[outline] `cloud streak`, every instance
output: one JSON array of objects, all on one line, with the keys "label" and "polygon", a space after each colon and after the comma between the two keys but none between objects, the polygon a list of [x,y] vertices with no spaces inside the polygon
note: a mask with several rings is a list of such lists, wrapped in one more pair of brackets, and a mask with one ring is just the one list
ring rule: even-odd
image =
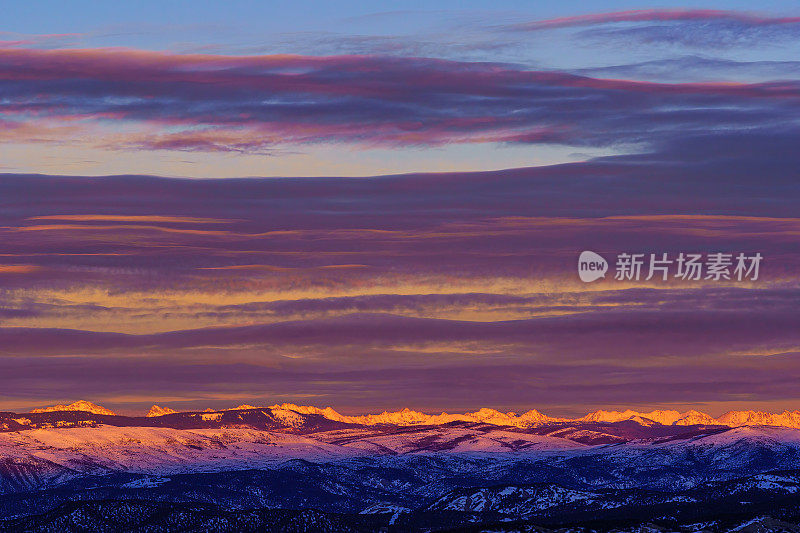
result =
[{"label": "cloud streak", "polygon": [[[745,396],[791,408],[793,379],[800,376],[797,277],[800,191],[789,139],[753,135],[686,139],[650,153],[565,165],[480,173],[424,174],[367,178],[327,178],[195,180],[129,176],[98,178],[0,175],[0,192],[9,208],[2,211],[3,265],[36,265],[36,270],[0,273],[1,366],[19,378],[6,394],[13,398],[73,396],[69,389],[105,395],[104,386],[142,397],[155,395],[166,386],[184,398],[229,398],[234,394],[256,398],[322,398],[320,402],[366,408],[391,408],[417,397],[417,407],[449,407],[478,405],[586,409],[598,404],[678,404],[740,401]],[[587,248],[612,256],[617,252],[759,251],[767,258],[758,283],[580,283],[574,271],[577,254]]]},{"label": "cloud streak", "polygon": [[519,24],[513,27],[519,30],[537,30],[627,22],[678,22],[695,21],[734,22],[749,26],[765,26],[800,25],[800,17],[772,17],[742,12],[722,10],[692,9],[644,9],[580,15],[550,19]]},{"label": "cloud streak", "polygon": [[[254,153],[271,154],[281,146],[312,143],[348,143],[366,147],[389,146],[433,146],[457,143],[556,143],[586,146],[608,146],[623,143],[652,143],[687,133],[760,127],[796,110],[800,99],[800,85],[791,81],[755,83],[659,83],[588,77],[550,71],[533,71],[505,64],[459,62],[435,59],[366,56],[245,56],[186,55],[130,50],[40,50],[15,48],[0,50],[0,78],[3,82],[1,113],[26,124],[18,139],[41,140],[34,130],[47,131],[49,139],[73,142],[91,130],[105,132],[105,148]],[[131,125],[134,131],[113,133],[113,126]]]},{"label": "cloud streak", "polygon": [[579,38],[589,38],[596,42],[604,44],[636,41],[643,44],[664,44],[703,48],[714,48],[764,44],[772,40],[796,40],[800,35],[800,17],[794,16],[777,17],[739,11],[698,9],[641,9],[601,13],[594,13],[528,22],[507,26],[511,31],[530,32],[574,28],[584,28],[578,34]]}]

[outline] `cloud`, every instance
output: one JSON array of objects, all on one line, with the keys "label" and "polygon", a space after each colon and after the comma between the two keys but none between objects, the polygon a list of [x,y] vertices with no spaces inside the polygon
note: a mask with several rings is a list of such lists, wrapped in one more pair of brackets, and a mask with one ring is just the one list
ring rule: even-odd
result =
[{"label": "cloud", "polygon": [[777,39],[797,39],[800,35],[800,17],[775,17],[737,11],[698,9],[644,9],[601,13],[596,13],[527,22],[508,26],[512,30],[530,32],[568,28],[587,28],[578,35],[604,42],[615,39],[629,43],[633,41],[648,44],[669,44],[704,48],[761,44]]},{"label": "cloud", "polygon": [[672,82],[701,81],[745,81],[754,82],[778,79],[800,79],[800,61],[778,60],[743,61],[694,55],[684,55],[684,56],[598,67],[592,67],[576,70],[577,74],[599,77],[620,77],[653,81]]},{"label": "cloud", "polygon": [[[557,356],[562,363],[635,359],[639,365],[651,366],[660,358],[674,358],[690,365],[693,358],[717,359],[729,353],[758,352],[766,348],[775,351],[796,349],[800,344],[798,318],[788,311],[797,303],[796,295],[768,309],[757,303],[757,298],[770,298],[769,293],[752,292],[740,295],[743,302],[756,302],[754,309],[722,303],[697,308],[675,299],[671,305],[647,305],[648,299],[660,297],[658,293],[638,295],[645,305],[614,305],[588,312],[506,321],[465,321],[378,314],[346,314],[330,318],[285,321],[266,324],[204,328],[140,335],[45,328],[1,328],[0,337],[7,355],[132,354],[145,349],[151,354],[171,353],[176,357],[193,358],[192,353],[212,353],[219,349],[227,350],[228,358],[242,358],[271,365],[288,353],[310,350],[310,357],[320,366],[337,365],[337,360],[359,361],[363,364],[385,366],[389,362],[377,353],[400,347],[409,347],[406,360],[396,363],[404,366],[414,361],[415,346],[478,343],[510,359],[550,361]],[[446,356],[441,362],[453,362]]]},{"label": "cloud", "polygon": [[[676,64],[643,64],[578,75],[507,64],[377,56],[258,56],[186,55],[128,50],[37,50],[20,47],[0,50],[1,110],[10,129],[29,142],[99,143],[107,149],[201,151],[279,155],[289,146],[320,143],[361,147],[439,146],[451,143],[514,143],[636,148],[636,152],[568,164],[485,172],[422,173],[364,178],[267,178],[194,180],[132,175],[97,177],[0,174],[0,237],[3,243],[0,272],[0,369],[15,377],[5,395],[14,398],[89,395],[111,388],[142,397],[169,389],[186,397],[317,397],[328,403],[397,408],[412,397],[430,406],[602,404],[731,401],[749,395],[766,400],[796,399],[798,357],[797,289],[800,182],[798,153],[800,84],[768,78],[732,83],[710,76],[695,82],[659,83],[619,79],[622,74],[707,64],[691,58]],[[577,254],[586,249],[602,253],[761,252],[766,259],[758,283],[580,283],[574,271]],[[728,21],[732,23],[789,28],[795,23]],[[668,23],[711,22],[687,16]],[[635,20],[601,24],[641,24]]]},{"label": "cloud", "polygon": [[207,130],[155,135],[138,135],[119,136],[114,140],[108,142],[106,146],[113,149],[140,150],[166,150],[192,152],[228,152],[245,154],[278,155],[281,151],[275,147],[281,140],[269,136],[265,138],[256,136],[251,132],[240,132],[221,130]]},{"label": "cloud", "polygon": [[353,296],[366,289],[389,292],[403,288],[412,292],[495,292],[493,279],[507,292],[546,283],[573,281],[573,256],[586,248],[600,252],[761,251],[769,260],[761,278],[773,284],[790,277],[799,260],[791,250],[799,231],[796,206],[800,200],[794,130],[715,133],[672,139],[651,152],[571,164],[491,172],[424,174],[370,178],[217,179],[191,180],[133,176],[97,178],[12,175],[0,176],[0,195],[14,207],[0,217],[0,231],[8,264],[36,265],[40,269],[4,275],[5,288],[26,286],[64,290],[75,283],[103,284],[117,291],[159,290],[212,291],[216,287],[285,299],[311,297],[323,290],[331,296]]},{"label": "cloud", "polygon": [[519,30],[536,30],[626,22],[707,21],[722,21],[735,22],[751,26],[800,25],[800,17],[770,17],[735,11],[692,9],[644,9],[580,15],[542,20],[518,24],[513,27]]},{"label": "cloud", "polygon": [[167,223],[194,223],[198,224],[207,223],[227,223],[234,222],[234,220],[215,219],[192,217],[181,217],[150,215],[105,215],[81,214],[79,215],[44,215],[27,217],[27,220],[63,220],[85,222],[103,221],[118,222],[144,222]]},{"label": "cloud", "polygon": [[24,264],[0,264],[0,274],[29,273],[40,271],[40,267],[36,265]]},{"label": "cloud", "polygon": [[[5,265],[37,265],[38,271],[6,273],[0,281],[2,368],[17,378],[5,394],[14,398],[65,396],[112,389],[145,396],[168,387],[190,399],[233,394],[295,398],[311,395],[337,405],[396,407],[412,396],[428,406],[469,405],[547,406],[647,402],[703,402],[740,400],[745,395],[778,401],[793,397],[792,380],[800,376],[797,312],[798,163],[792,135],[776,131],[717,134],[671,139],[650,152],[571,164],[491,172],[424,174],[367,178],[271,178],[194,180],[140,176],[101,177],[1,175],[0,195],[11,208],[0,213]],[[575,260],[584,248],[601,252],[760,251],[766,257],[760,282],[751,284],[605,283],[587,288],[575,276]]]},{"label": "cloud", "polygon": [[[798,324],[796,314],[784,312],[790,302],[776,308],[737,306],[715,309],[642,310],[633,308],[587,315],[489,323],[404,318],[385,315],[352,315],[339,318],[230,328],[212,328],[139,336],[44,329],[0,328],[3,346],[16,356],[1,359],[0,369],[17,379],[10,383],[6,395],[79,391],[85,394],[121,389],[130,394],[156,394],[168,387],[171,392],[193,398],[235,392],[241,395],[312,395],[329,404],[391,407],[408,404],[410,398],[424,405],[469,405],[589,406],[599,404],[712,402],[741,400],[744,394],[762,401],[794,398],[794,384],[800,375]],[[28,350],[58,353],[59,358],[19,356]],[[744,304],[765,296],[740,294]],[[642,298],[643,294],[626,294],[625,298]],[[698,300],[713,295],[697,293]]]},{"label": "cloud", "polygon": [[[315,143],[346,143],[364,147],[433,146],[455,143],[555,143],[583,146],[609,146],[634,143],[651,144],[690,134],[765,128],[795,112],[800,93],[800,85],[792,81],[752,83],[659,83],[588,77],[550,71],[533,71],[511,65],[416,58],[365,56],[248,56],[186,55],[130,50],[40,50],[15,48],[0,50],[0,75],[4,80],[4,98],[0,111],[34,131],[48,126],[48,139],[58,139],[58,128],[68,128],[62,140],[73,142],[103,133],[102,148],[229,152],[273,154],[285,146]],[[128,125],[128,132],[113,132],[118,125]]]}]

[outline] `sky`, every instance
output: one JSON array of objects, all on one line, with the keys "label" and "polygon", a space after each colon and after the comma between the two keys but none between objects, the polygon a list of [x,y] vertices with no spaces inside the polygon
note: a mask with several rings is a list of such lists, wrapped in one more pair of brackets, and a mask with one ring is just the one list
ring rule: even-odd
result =
[{"label": "sky", "polygon": [[[0,395],[0,408],[14,411],[84,398],[131,414],[157,403],[182,409],[290,402],[333,407],[349,413],[403,408],[462,411],[483,407],[576,416],[597,408],[694,408],[718,414],[729,409],[799,410],[800,346],[800,208],[800,108],[800,10],[791,2],[713,2],[645,4],[641,2],[505,2],[369,3],[143,2],[127,5],[19,3],[0,31],[0,371],[11,378]],[[615,278],[616,259],[623,253],[676,257],[689,253],[763,256],[757,279]],[[578,255],[585,250],[597,251],[611,264],[605,278],[586,284],[577,275]]]}]

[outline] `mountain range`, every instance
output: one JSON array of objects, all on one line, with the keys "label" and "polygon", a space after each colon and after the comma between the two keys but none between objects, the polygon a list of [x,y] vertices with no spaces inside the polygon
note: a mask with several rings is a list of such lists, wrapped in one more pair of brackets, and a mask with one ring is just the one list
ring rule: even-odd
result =
[{"label": "mountain range", "polygon": [[[539,426],[553,423],[604,422],[612,423],[632,420],[645,425],[652,424],[685,426],[700,425],[720,425],[732,427],[759,425],[800,428],[800,410],[772,413],[751,410],[729,411],[716,418],[700,411],[654,410],[649,412],[605,410],[598,410],[577,418],[552,417],[533,409],[521,414],[514,412],[503,412],[489,408],[462,414],[451,414],[444,412],[438,415],[427,414],[407,408],[397,411],[353,416],[343,415],[330,407],[321,408],[285,403],[262,407],[245,404],[229,409],[217,410],[209,408],[202,411],[219,413],[231,411],[266,409],[276,412],[292,412],[305,415],[318,415],[332,421],[361,425],[389,424],[402,426],[425,425],[438,425],[454,422],[478,422],[501,426],[510,426],[522,428]],[[31,413],[78,411],[101,415],[117,415],[110,410],[85,400],[80,400],[70,404],[33,409]],[[168,407],[153,405],[145,416],[155,417],[179,413]]]},{"label": "mountain range", "polygon": [[729,412],[717,418],[693,411],[597,411],[576,419],[549,417],[533,410],[520,415],[485,408],[473,413],[429,415],[407,409],[374,415],[344,416],[333,409],[283,404],[266,407],[243,405],[230,409],[180,412],[156,405],[144,416],[122,416],[86,400],[22,413],[0,412],[0,531],[73,531],[91,515],[93,524],[131,523],[130,530],[166,531],[180,519],[186,531],[204,531],[219,523],[218,531],[427,531],[450,530],[479,531],[640,531],[648,524],[674,531],[784,530],[800,522],[800,411],[773,414],[750,411]]}]

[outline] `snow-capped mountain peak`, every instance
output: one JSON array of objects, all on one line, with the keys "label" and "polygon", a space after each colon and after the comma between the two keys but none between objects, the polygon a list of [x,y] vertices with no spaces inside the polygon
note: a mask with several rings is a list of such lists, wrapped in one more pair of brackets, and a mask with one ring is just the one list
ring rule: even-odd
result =
[{"label": "snow-capped mountain peak", "polygon": [[673,425],[696,425],[700,424],[705,425],[712,425],[718,423],[716,419],[705,413],[694,410],[689,410],[681,415],[679,419],[673,422]]},{"label": "snow-capped mountain peak", "polygon": [[153,405],[150,409],[146,416],[149,417],[156,417],[171,414],[177,413],[179,411],[166,407],[162,407],[157,405]]},{"label": "snow-capped mountain peak", "polygon": [[646,415],[629,409],[624,411],[613,411],[600,410],[592,412],[577,420],[591,422],[604,422],[613,423],[623,421],[637,416],[644,417]]},{"label": "snow-capped mountain peak", "polygon": [[776,414],[759,411],[749,410],[745,411],[730,411],[724,414],[717,419],[718,423],[731,426],[760,425],[776,426],[800,428],[800,411],[785,411],[780,414]]},{"label": "snow-capped mountain peak", "polygon": [[536,424],[564,420],[559,418],[554,418],[546,415],[535,409],[532,409],[519,416],[519,420],[527,422],[531,424]]},{"label": "snow-capped mountain peak", "polygon": [[709,425],[721,423],[709,415],[693,410],[682,413],[676,410],[655,410],[648,412],[640,412],[628,409],[624,411],[613,411],[599,410],[588,414],[576,420],[591,422],[597,422],[614,423],[629,420],[633,420],[638,421],[642,419],[664,425],[689,425],[704,424]]},{"label": "snow-capped mountain peak", "polygon": [[88,401],[84,400],[80,400],[68,405],[59,404],[54,406],[39,408],[31,410],[31,413],[60,412],[65,411],[77,411],[93,413],[93,414],[108,415],[113,416],[117,414],[110,410]]}]

